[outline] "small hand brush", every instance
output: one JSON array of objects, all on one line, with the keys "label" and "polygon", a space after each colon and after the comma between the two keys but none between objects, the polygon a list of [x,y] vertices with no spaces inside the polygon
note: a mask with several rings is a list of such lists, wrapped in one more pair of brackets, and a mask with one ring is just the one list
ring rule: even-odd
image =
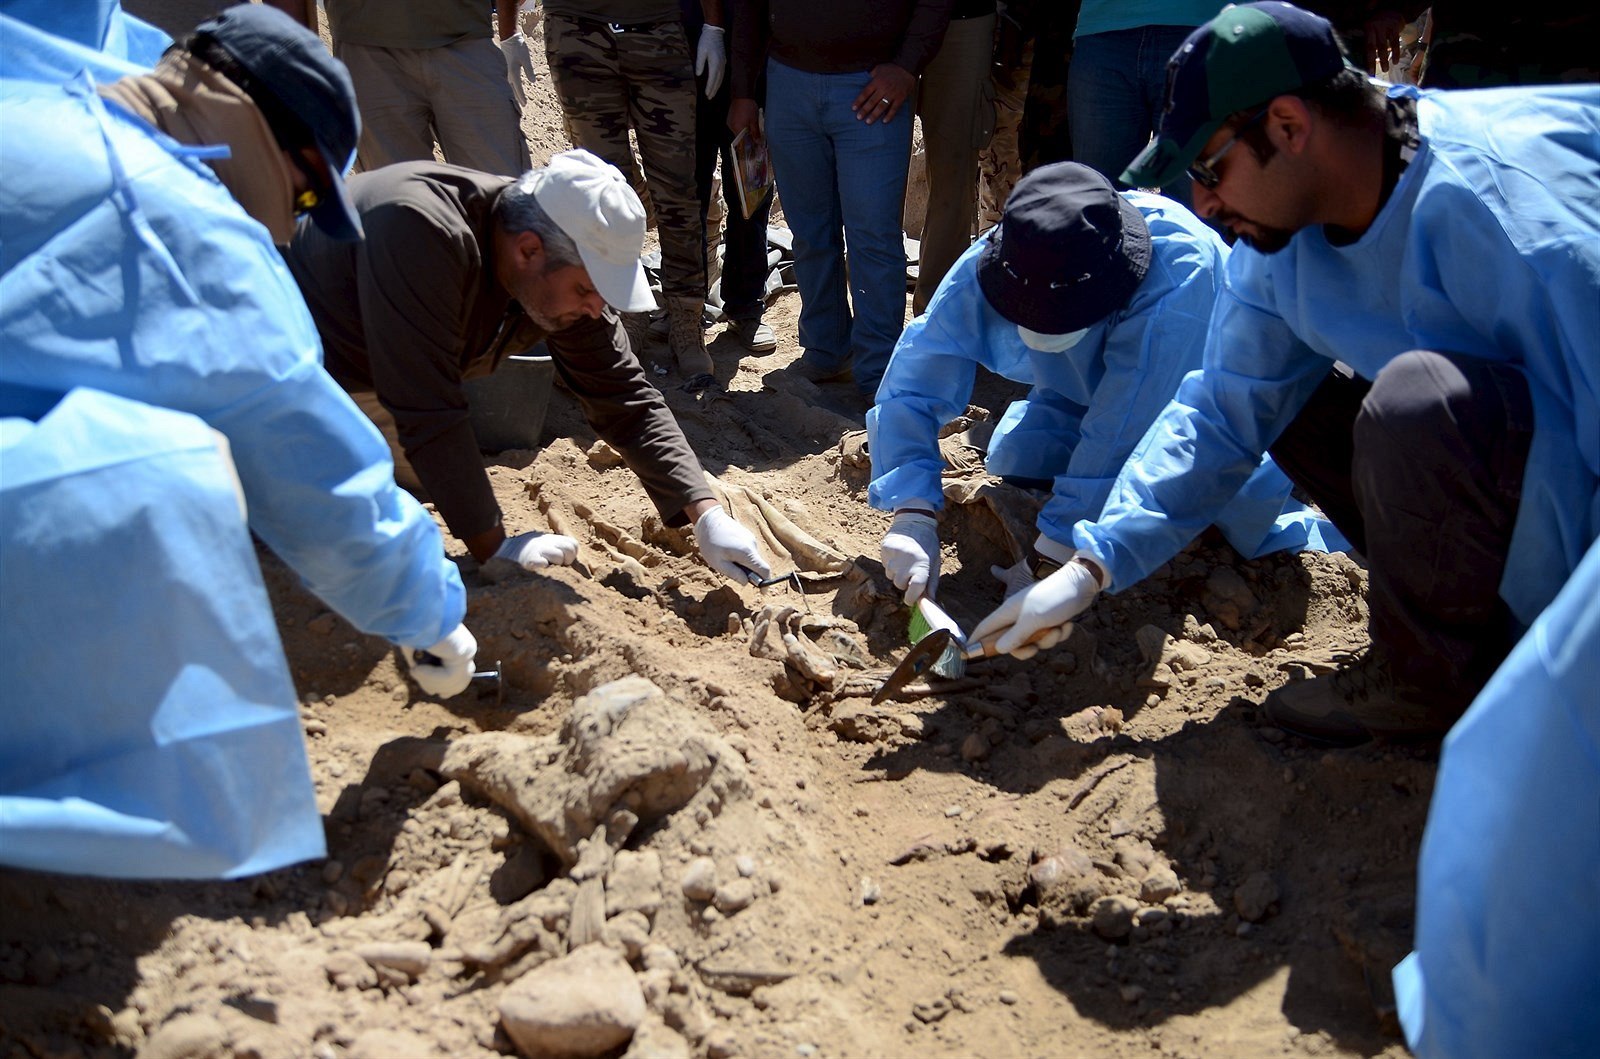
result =
[{"label": "small hand brush", "polygon": [[929,668],[929,672],[947,679],[959,678],[965,674],[967,649],[965,634],[950,616],[925,595],[912,607],[908,628],[908,640],[913,646],[935,630],[944,629],[951,632],[950,643]]}]

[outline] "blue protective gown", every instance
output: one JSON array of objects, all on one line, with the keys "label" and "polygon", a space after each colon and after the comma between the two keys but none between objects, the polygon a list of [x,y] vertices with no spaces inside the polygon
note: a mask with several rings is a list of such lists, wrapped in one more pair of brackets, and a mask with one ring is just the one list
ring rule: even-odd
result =
[{"label": "blue protective gown", "polygon": [[[0,16],[0,310],[0,416],[40,422],[71,389],[84,388],[194,415],[228,439],[248,508],[249,529],[300,575],[307,587],[358,628],[406,645],[432,645],[462,621],[465,589],[430,516],[396,485],[382,437],[321,367],[318,338],[297,287],[263,228],[247,217],[196,154],[96,96],[89,71],[113,77],[131,67]],[[55,653],[17,652],[13,621],[0,628],[7,687],[52,688],[47,700],[4,696],[8,710],[42,710],[63,725],[82,725],[100,686],[83,665],[130,673],[129,687],[152,683],[153,665],[90,617],[97,601],[116,595],[124,567],[162,558],[115,539],[51,571],[56,593],[82,603],[86,616],[47,641]],[[215,676],[206,705],[218,730],[251,713],[253,702],[217,690],[259,686],[258,653],[193,658]],[[91,850],[69,870],[126,874],[175,874],[158,851],[137,864],[107,847],[98,861]],[[30,750],[9,738],[0,742],[0,800],[15,792]],[[281,802],[245,784],[222,793],[240,815]],[[0,472],[7,484],[34,473],[23,449],[8,454]],[[146,615],[188,643],[187,613]],[[99,789],[86,779],[75,800],[126,800],[127,791]],[[208,860],[203,875],[264,867],[253,853],[220,870]],[[0,549],[28,548],[11,522],[0,524]],[[21,863],[15,834],[0,834],[0,860]],[[199,534],[173,552],[196,554],[217,545]],[[83,835],[96,834],[104,822],[85,817]],[[154,702],[128,699],[124,708],[149,711]],[[191,576],[185,566],[167,564],[175,579]]]},{"label": "blue protective gown", "polygon": [[1552,604],[1540,615],[1444,742],[1420,857],[1415,951],[1393,971],[1398,1008],[1409,1046],[1421,1059],[1495,1059],[1506,1056],[1593,1056],[1600,1032],[1600,836],[1595,817],[1600,801],[1600,589],[1600,544],[1595,544]]},{"label": "blue protective gown", "polygon": [[1206,347],[1203,372],[1188,377],[1119,477],[1100,517],[1074,527],[1073,543],[1110,570],[1115,586],[1136,583],[1209,523],[1339,359],[1369,381],[1393,358],[1414,348],[1481,357],[1515,365],[1527,375],[1537,425],[1501,595],[1525,624],[1554,597],[1600,530],[1600,86],[1442,92],[1395,86],[1390,94],[1414,96],[1423,143],[1368,231],[1352,245],[1333,246],[1318,227],[1301,230],[1284,250],[1269,256],[1241,246],[1231,255]]},{"label": "blue protective gown", "polygon": [[[12,20],[5,28],[8,35],[24,24],[62,41],[78,45],[90,52],[140,67],[152,67],[171,43],[171,38],[162,30],[125,13],[117,0],[4,0],[4,14]],[[9,64],[0,73],[5,78],[19,75]]]},{"label": "blue protective gown", "polygon": [[[1023,344],[1016,327],[990,306],[977,281],[977,264],[985,242],[978,241],[954,263],[926,311],[903,331],[867,420],[873,475],[868,494],[871,505],[884,511],[913,503],[939,509],[943,504],[938,429],[966,409],[978,366],[1032,387],[1027,398],[1011,403],[997,425],[987,452],[986,469],[994,475],[1053,480],[1052,495],[1041,511],[1037,527],[1047,538],[1069,545],[1073,523],[1097,515],[1123,463],[1188,371],[1197,368],[1220,273],[1229,250],[1212,230],[1180,206],[1156,195],[1124,193],[1146,218],[1153,242],[1151,269],[1128,305],[1092,327],[1077,345],[1060,354],[1035,351]],[[1346,549],[1347,545],[1331,525],[1289,498],[1290,482],[1268,459],[1216,521],[1237,550],[1249,558],[1284,548]]]},{"label": "blue protective gown", "polygon": [[59,872],[144,877],[244,876],[324,854],[323,836],[293,686],[241,506],[232,464],[214,432],[199,418],[89,389],[75,389],[38,421],[0,417],[0,680],[5,737],[0,742],[0,863]]}]

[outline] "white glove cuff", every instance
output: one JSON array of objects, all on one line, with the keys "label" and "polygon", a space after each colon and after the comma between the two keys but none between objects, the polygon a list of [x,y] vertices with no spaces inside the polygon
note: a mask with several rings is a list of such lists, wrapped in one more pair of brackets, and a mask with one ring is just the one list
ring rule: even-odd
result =
[{"label": "white glove cuff", "polygon": [[920,511],[903,510],[895,512],[890,527],[890,532],[905,532],[909,534],[915,527],[930,527],[937,531],[938,521],[936,516]]},{"label": "white glove cuff", "polygon": [[1064,544],[1048,537],[1041,533],[1037,536],[1033,546],[1034,551],[1063,565],[1071,561],[1076,554],[1076,549],[1070,545]]},{"label": "white glove cuff", "polygon": [[422,649],[446,664],[457,663],[475,656],[477,648],[475,637],[464,624],[458,624],[446,637],[434,644]]}]

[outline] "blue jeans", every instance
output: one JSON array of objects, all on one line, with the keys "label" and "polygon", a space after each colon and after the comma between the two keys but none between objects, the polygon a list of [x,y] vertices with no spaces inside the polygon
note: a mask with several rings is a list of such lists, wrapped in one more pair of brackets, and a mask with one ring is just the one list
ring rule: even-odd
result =
[{"label": "blue jeans", "polygon": [[[869,124],[856,118],[850,106],[871,77],[868,73],[820,74],[801,72],[770,59],[767,66],[766,132],[784,213],[794,237],[795,275],[802,300],[798,336],[809,360],[823,367],[850,365],[858,389],[868,397],[874,395],[905,322],[906,278],[901,218],[909,160],[914,109],[908,100],[891,122]],[[846,292],[845,243],[850,251],[848,300]]]},{"label": "blue jeans", "polygon": [[[1164,102],[1167,62],[1192,31],[1192,26],[1148,26],[1077,37],[1068,76],[1067,102],[1074,160],[1096,169],[1115,183],[1128,164],[1144,149],[1159,122]],[[1191,208],[1193,199],[1187,175],[1160,189],[1163,195]]]}]

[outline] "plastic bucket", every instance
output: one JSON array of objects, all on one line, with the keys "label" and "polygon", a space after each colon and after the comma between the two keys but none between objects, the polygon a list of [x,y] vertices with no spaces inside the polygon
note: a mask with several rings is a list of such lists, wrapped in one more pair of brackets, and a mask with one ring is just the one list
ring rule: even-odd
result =
[{"label": "plastic bucket", "polygon": [[541,352],[542,344],[529,353],[507,357],[493,374],[463,381],[462,387],[469,404],[470,421],[481,452],[495,453],[509,449],[533,449],[538,448],[548,405],[554,373],[551,357]]}]

